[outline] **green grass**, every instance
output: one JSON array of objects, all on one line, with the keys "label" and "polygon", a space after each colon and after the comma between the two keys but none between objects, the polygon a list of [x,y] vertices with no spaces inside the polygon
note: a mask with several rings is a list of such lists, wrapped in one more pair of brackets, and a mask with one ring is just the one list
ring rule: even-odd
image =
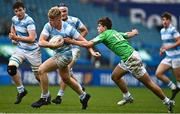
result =
[{"label": "green grass", "polygon": [[[15,86],[0,86],[0,112],[7,113],[166,113],[167,111],[165,105],[163,105],[161,100],[159,99],[147,89],[145,88],[131,88],[129,89],[132,94],[134,98],[134,103],[125,105],[120,107],[116,105],[117,101],[121,99],[122,98],[122,94],[117,87],[86,87],[86,91],[92,95],[91,99],[89,103],[89,107],[85,110],[81,110],[81,105],[78,97],[75,92],[74,92],[69,88],[65,91],[65,95],[64,95],[62,104],[58,105],[53,104],[41,107],[42,108],[34,109],[30,106],[33,102],[38,100],[40,95],[40,88],[37,86],[26,86],[27,91],[28,89],[28,93],[27,95],[23,100],[21,104],[15,105],[14,103],[16,95],[16,90]],[[180,94],[178,94],[175,100],[176,100],[176,105],[174,108],[174,112],[179,113],[180,113]],[[58,88],[58,86],[51,86],[49,87],[51,94],[51,95],[53,99],[56,95]],[[168,96],[170,96],[172,92],[168,89],[163,89]]]}]

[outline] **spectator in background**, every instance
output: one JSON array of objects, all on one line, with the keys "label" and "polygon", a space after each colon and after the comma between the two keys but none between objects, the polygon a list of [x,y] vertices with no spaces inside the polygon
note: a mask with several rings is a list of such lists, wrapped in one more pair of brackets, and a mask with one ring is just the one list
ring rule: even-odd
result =
[{"label": "spectator in background", "polygon": [[[167,12],[164,12],[162,16],[162,23],[163,27],[160,32],[162,41],[163,41],[163,44],[160,49],[160,55],[162,55],[165,53],[166,53],[166,57],[162,60],[158,67],[156,71],[156,74],[157,78],[164,82],[172,91],[172,94],[171,99],[174,99],[176,95],[180,90],[180,35],[178,31],[176,29],[171,23],[171,14]],[[177,85],[170,80],[165,74],[166,71],[170,69],[172,69],[172,70],[177,81]]]}]

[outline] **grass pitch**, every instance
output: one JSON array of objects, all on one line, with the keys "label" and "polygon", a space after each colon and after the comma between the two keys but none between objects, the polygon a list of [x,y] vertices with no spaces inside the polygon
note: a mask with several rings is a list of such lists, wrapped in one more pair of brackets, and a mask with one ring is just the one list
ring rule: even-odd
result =
[{"label": "grass pitch", "polygon": [[[26,86],[28,93],[20,104],[14,104],[14,103],[16,96],[16,87],[14,86],[0,86],[0,113],[166,113],[167,109],[165,105],[163,105],[161,100],[159,99],[152,93],[147,89],[145,88],[129,88],[129,90],[132,94],[134,98],[134,103],[125,105],[126,106],[117,106],[116,103],[122,98],[122,94],[117,87],[86,87],[86,91],[91,94],[91,98],[87,110],[81,110],[81,105],[78,97],[75,92],[68,88],[67,89],[63,98],[62,104],[58,105],[53,104],[45,106],[43,106],[40,108],[35,109],[30,106],[31,104],[39,99],[40,95],[40,90],[39,86]],[[174,108],[174,112],[176,113],[180,113],[180,93],[175,97],[176,104]],[[51,94],[52,98],[55,98],[58,90],[58,86],[51,86],[49,87]],[[168,89],[163,89],[165,93],[169,96],[171,95],[171,91]]]}]

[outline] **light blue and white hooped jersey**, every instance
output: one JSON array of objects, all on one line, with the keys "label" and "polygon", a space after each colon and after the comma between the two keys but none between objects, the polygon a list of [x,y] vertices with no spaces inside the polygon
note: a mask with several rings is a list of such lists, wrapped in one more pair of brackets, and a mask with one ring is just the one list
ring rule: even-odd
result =
[{"label": "light blue and white hooped jersey", "polygon": [[[33,19],[29,16],[26,14],[25,14],[24,18],[21,20],[19,20],[17,16],[12,17],[12,25],[10,26],[14,27],[17,35],[18,36],[23,37],[21,38],[29,36],[28,31],[31,30],[36,30],[35,23]],[[36,49],[39,48],[37,41],[37,36],[36,34],[35,39],[36,39],[34,43],[29,43],[18,41],[18,45],[17,43],[18,48],[23,49],[27,51],[31,51]]]},{"label": "light blue and white hooped jersey", "polygon": [[[72,26],[77,30],[78,30],[85,26],[81,21],[79,18],[71,16],[68,16],[68,19],[64,22],[66,22]],[[80,48],[80,46],[74,45],[73,44],[73,48]]]},{"label": "light blue and white hooped jersey", "polygon": [[[51,26],[49,22],[45,24],[45,25],[41,33],[42,34],[46,36],[48,41],[49,40],[51,40],[49,39],[56,35],[60,35],[64,38],[69,37],[77,40],[79,38],[80,34],[76,29],[69,24],[65,22],[62,21],[62,26],[61,30],[57,30],[57,29]],[[64,43],[63,46],[58,48],[54,50],[56,54],[57,53],[62,53],[60,54],[67,52],[67,51],[71,51],[72,47],[71,44]]]},{"label": "light blue and white hooped jersey", "polygon": [[68,16],[68,19],[64,22],[66,22],[72,26],[76,29],[78,30],[79,29],[85,26],[81,21],[80,19],[72,16]]},{"label": "light blue and white hooped jersey", "polygon": [[[176,42],[176,38],[179,37],[180,37],[180,34],[179,33],[174,26],[171,25],[167,28],[162,28],[160,32],[161,34],[161,38],[163,42],[163,45],[171,45],[175,43]],[[169,58],[173,58],[171,59],[176,58],[180,58],[180,46],[176,46],[178,47],[172,48],[166,51],[166,56]]]}]

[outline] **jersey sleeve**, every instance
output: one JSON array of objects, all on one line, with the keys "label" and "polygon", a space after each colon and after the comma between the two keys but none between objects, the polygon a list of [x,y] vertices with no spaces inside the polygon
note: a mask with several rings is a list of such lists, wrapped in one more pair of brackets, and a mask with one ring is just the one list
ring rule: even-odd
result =
[{"label": "jersey sleeve", "polygon": [[77,18],[77,21],[75,27],[76,25],[76,28],[80,29],[85,26],[79,18]]},{"label": "jersey sleeve", "polygon": [[48,37],[46,38],[48,38],[50,34],[50,30],[51,28],[49,24],[48,23],[46,24],[45,25],[41,33],[41,35],[44,35]]},{"label": "jersey sleeve", "polygon": [[175,38],[180,37],[180,33],[177,31],[175,27],[173,27],[172,32],[173,37]]},{"label": "jersey sleeve", "polygon": [[27,23],[27,28],[28,32],[30,30],[35,30],[36,29],[35,24],[36,23],[32,20],[29,20]]},{"label": "jersey sleeve", "polygon": [[70,37],[76,40],[79,38],[80,34],[75,28],[69,25],[68,25],[66,29],[66,34]]},{"label": "jersey sleeve", "polygon": [[103,42],[104,38],[105,38],[104,35],[105,34],[101,34],[99,35],[90,41],[94,42],[95,45],[99,43]]},{"label": "jersey sleeve", "polygon": [[122,38],[128,39],[129,38],[127,34],[128,33],[120,32],[118,33],[124,37]]}]

